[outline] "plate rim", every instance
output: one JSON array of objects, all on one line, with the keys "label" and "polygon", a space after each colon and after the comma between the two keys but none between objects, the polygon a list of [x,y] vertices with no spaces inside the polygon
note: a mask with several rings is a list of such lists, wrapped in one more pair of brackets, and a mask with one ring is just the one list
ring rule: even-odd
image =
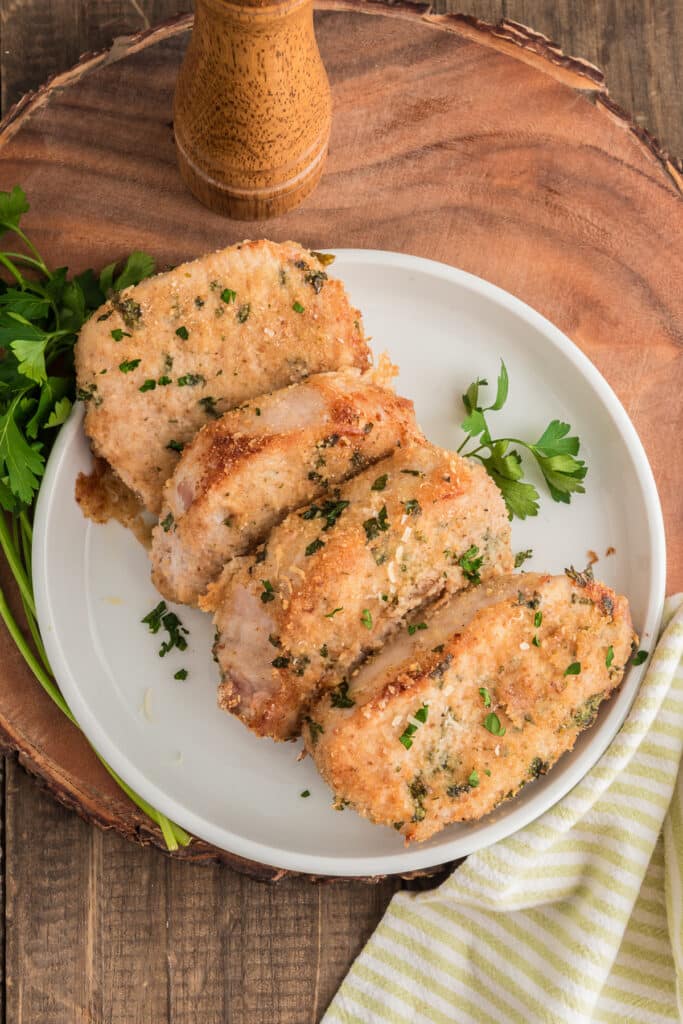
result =
[{"label": "plate rim", "polygon": [[[159,810],[198,837],[225,851],[272,868],[321,876],[356,877],[397,874],[432,868],[483,849],[519,831],[550,809],[588,773],[612,743],[631,708],[648,664],[630,669],[626,689],[623,684],[619,696],[629,693],[622,709],[595,743],[589,743],[556,779],[549,775],[545,788],[529,798],[513,813],[468,836],[461,836],[437,847],[413,845],[390,854],[384,853],[336,857],[285,850],[249,839],[214,824],[182,805],[143,774],[109,736],[80,693],[54,625],[47,580],[49,518],[60,470],[75,435],[81,428],[84,412],[82,403],[77,403],[54,444],[39,493],[34,520],[33,583],[40,632],[58,684],[89,743],[102,755],[127,784]],[[654,477],[645,449],[622,403],[596,366],[568,336],[539,312],[508,291],[460,268],[422,257],[378,249],[341,249],[328,249],[348,263],[371,263],[427,273],[484,296],[536,329],[570,361],[599,398],[629,451],[645,505],[652,553],[643,632],[654,639],[658,635],[664,603],[666,580],[666,547],[663,515]]]}]

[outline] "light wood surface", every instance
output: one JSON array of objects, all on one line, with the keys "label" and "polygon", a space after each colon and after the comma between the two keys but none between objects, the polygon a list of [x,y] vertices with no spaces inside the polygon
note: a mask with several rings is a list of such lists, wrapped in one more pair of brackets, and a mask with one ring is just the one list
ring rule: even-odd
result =
[{"label": "light wood surface", "polygon": [[[539,180],[536,148],[528,143],[521,153],[532,162],[516,177],[521,148],[508,144],[487,156],[472,118],[473,88],[452,90],[442,72],[459,62],[471,77],[480,45],[404,11],[383,19],[374,15],[324,14],[318,19],[321,44],[345,131],[331,157],[331,192],[318,204],[324,185],[293,218],[307,218],[309,235],[279,223],[257,226],[249,234],[285,232],[326,245],[335,222],[335,244],[383,245],[459,263],[515,290],[556,320],[602,367],[634,417],[669,496],[669,521],[681,506],[669,460],[681,404],[665,400],[683,324],[672,286],[680,277],[680,200],[676,200],[676,167],[636,138],[626,122],[600,100],[601,82],[556,59],[547,86],[554,96],[576,85],[595,105],[580,100],[582,132],[595,129],[586,148],[609,152],[616,178],[591,191],[592,160],[570,167],[560,158],[573,133],[563,137]],[[314,885],[294,878],[266,888],[222,866],[182,864],[84,824],[45,795],[10,760],[5,798],[6,1020],[28,1022],[83,1020],[122,1022],[316,1021],[352,958],[367,937],[397,883]],[[670,143],[681,128],[673,56],[680,41],[681,4],[560,4],[472,4],[481,17],[513,14],[541,27],[538,11],[570,50],[598,59],[602,50],[627,86],[619,98],[650,115],[659,134]],[[15,96],[23,75],[46,68],[46,57],[62,64],[124,26],[137,27],[143,8],[137,4],[85,3],[44,5],[6,4],[2,14],[2,96]],[[166,246],[170,258],[207,248],[217,236],[202,214],[185,237],[171,241],[158,224],[126,228],[131,212],[99,229],[77,213],[75,198],[67,194],[42,240],[48,256],[66,241],[72,265],[107,259],[113,245]],[[553,234],[573,277],[584,259],[579,289],[568,297],[556,265],[552,288],[535,278],[549,250],[540,249],[533,267],[514,267],[506,244],[477,266],[470,234],[485,233],[487,213],[512,231],[535,226],[539,236]],[[379,129],[368,113],[389,84],[390,102],[381,109],[397,143],[392,161],[385,146],[366,147],[364,168],[350,169],[359,132]],[[386,196],[409,196],[426,221],[408,229]],[[162,171],[143,160],[142,185],[170,171],[169,136],[154,155]],[[633,268],[632,206],[650,227]],[[17,169],[48,179],[45,151],[37,147]],[[341,185],[350,175],[360,197],[383,197],[381,205],[344,204]],[[121,153],[103,127],[97,141],[113,176]],[[616,190],[621,196],[622,248],[610,249],[618,216],[603,208]],[[65,119],[45,128],[66,152],[76,144]],[[73,739],[47,721],[45,743],[69,752]],[[93,210],[107,193],[107,174],[88,176]],[[398,70],[410,63],[418,81],[401,95]],[[595,280],[620,294],[616,310],[600,299]],[[372,17],[372,46],[349,23]],[[353,81],[362,83],[364,105],[353,120]],[[614,13],[611,32],[596,28],[603,5]],[[494,44],[519,52],[515,29]],[[506,57],[487,46],[487,74]],[[382,21],[407,35],[376,38]],[[592,196],[591,216],[578,217],[576,203]],[[484,198],[474,170],[483,161],[488,192]],[[545,186],[541,211],[531,201],[539,181]],[[647,307],[628,302],[635,281]],[[500,134],[504,112],[499,111],[487,133]],[[522,77],[540,74],[529,55]],[[554,305],[550,310],[534,297],[541,289]],[[647,64],[654,69],[648,79],[633,72]],[[512,94],[521,116],[523,89]],[[548,132],[556,124],[541,104]],[[417,148],[406,123],[421,133]],[[618,189],[621,174],[634,186]],[[559,86],[557,76],[569,76],[570,86]],[[571,44],[583,31],[584,49]],[[440,75],[426,73],[433,58]],[[590,300],[588,310],[580,302],[585,290]],[[512,288],[504,274],[518,274]],[[22,673],[6,672],[19,685]],[[443,194],[451,206],[444,218]]]}]

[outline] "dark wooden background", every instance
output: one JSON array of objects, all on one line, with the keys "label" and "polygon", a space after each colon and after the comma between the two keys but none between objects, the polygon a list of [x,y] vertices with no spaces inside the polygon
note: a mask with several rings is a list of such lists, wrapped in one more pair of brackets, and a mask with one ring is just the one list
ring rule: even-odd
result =
[{"label": "dark wooden background", "polygon": [[[0,1020],[9,1024],[283,1024],[316,1024],[350,963],[368,937],[399,882],[315,884],[290,878],[272,887],[251,881],[225,868],[174,863],[156,850],[142,849],[89,826],[48,798],[11,758],[5,761],[2,788],[0,902]],[[557,40],[566,52],[592,60],[605,71],[612,96],[673,153],[683,156],[683,87],[680,55],[683,50],[683,0],[436,0],[437,11],[462,10],[490,21],[505,17],[523,22]],[[109,46],[115,36],[144,28],[191,6],[175,0],[0,0],[0,86],[3,112],[25,92],[76,61],[81,53]]]}]

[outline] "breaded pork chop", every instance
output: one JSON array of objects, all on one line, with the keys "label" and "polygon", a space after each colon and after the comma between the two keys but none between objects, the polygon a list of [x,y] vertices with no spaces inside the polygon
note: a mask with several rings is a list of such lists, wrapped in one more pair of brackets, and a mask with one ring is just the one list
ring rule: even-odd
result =
[{"label": "breaded pork chop", "polygon": [[371,821],[395,827],[409,840],[425,840],[451,822],[479,819],[551,766],[574,745],[578,733],[593,723],[600,704],[620,683],[635,640],[627,599],[581,575],[575,578],[522,574],[493,579],[428,610],[336,689],[320,698],[304,728],[305,743],[340,806],[350,805]]},{"label": "breaded pork chop", "polygon": [[481,466],[425,443],[397,450],[395,454],[341,486],[336,503],[327,508],[317,503],[291,514],[270,533],[266,550],[220,580],[209,592],[208,606],[214,607],[217,632],[215,654],[222,672],[219,705],[237,714],[254,732],[283,740],[297,734],[308,703],[320,687],[326,687],[379,647],[412,609],[446,591],[460,590],[471,580],[511,571],[510,528],[501,494]]},{"label": "breaded pork chop", "polygon": [[364,370],[370,363],[359,312],[352,308],[341,282],[329,279],[317,255],[292,242],[278,244],[266,240],[235,245],[146,280],[111,297],[83,326],[75,349],[79,396],[87,400],[85,427],[96,454],[106,459],[151,512],[160,511],[163,485],[177,463],[177,448],[190,439],[209,419],[255,396],[302,380],[312,373],[354,366]]},{"label": "breaded pork chop", "polygon": [[334,485],[389,454],[397,447],[422,436],[415,422],[412,403],[382,385],[388,373],[364,373],[351,369],[312,376],[305,382],[261,396],[203,427],[184,452],[171,478],[166,482],[159,525],[154,528],[151,554],[154,583],[167,599],[193,604],[231,558],[247,552],[266,538],[268,531],[290,511],[316,499],[324,511],[337,506],[338,497]]}]

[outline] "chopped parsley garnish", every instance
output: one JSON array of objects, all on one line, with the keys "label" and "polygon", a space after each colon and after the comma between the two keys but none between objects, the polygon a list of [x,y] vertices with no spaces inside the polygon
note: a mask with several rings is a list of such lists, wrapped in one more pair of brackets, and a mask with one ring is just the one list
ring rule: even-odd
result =
[{"label": "chopped parsley garnish", "polygon": [[234,303],[236,299],[236,291],[232,290],[228,288],[224,288],[221,293],[221,298],[224,303],[229,304]]},{"label": "chopped parsley garnish", "polygon": [[330,695],[331,705],[337,708],[349,708],[355,706],[355,701],[348,696],[348,691],[349,685],[347,680],[343,680],[336,689],[331,691]]},{"label": "chopped parsley garnish", "polygon": [[304,512],[299,515],[305,520],[312,520],[318,518],[325,519],[325,524],[322,531],[327,531],[333,527],[343,512],[351,503],[347,500],[325,500],[322,505],[313,504]]},{"label": "chopped parsley garnish", "polygon": [[538,628],[542,625],[543,615],[541,611],[536,611],[534,618],[534,628]]},{"label": "chopped parsley garnish", "polygon": [[376,478],[371,487],[371,490],[376,491],[383,491],[387,485],[388,477],[386,473]]},{"label": "chopped parsley garnish", "polygon": [[327,253],[311,250],[310,252],[312,257],[316,258],[319,263],[324,266],[328,266],[334,262],[336,258],[332,253]]},{"label": "chopped parsley garnish", "polygon": [[631,661],[631,664],[636,667],[644,663],[647,659],[649,655],[649,652],[644,650],[639,650],[634,656]]},{"label": "chopped parsley garnish", "polygon": [[319,650],[319,653],[322,658],[327,658],[329,655],[328,645],[327,644],[323,644]]},{"label": "chopped parsley garnish", "polygon": [[319,294],[325,282],[328,278],[326,273],[322,271],[310,271],[304,274],[304,280],[312,286],[316,294]]},{"label": "chopped parsley garnish", "polygon": [[364,521],[363,526],[366,534],[367,542],[377,537],[379,533],[387,531],[389,528],[388,516],[385,504],[376,517],[372,517]]},{"label": "chopped parsley garnish", "polygon": [[184,450],[184,444],[173,439],[168,442],[166,446],[167,449],[180,453]]},{"label": "chopped parsley garnish", "polygon": [[142,359],[138,359],[126,360],[120,363],[118,368],[122,373],[126,373],[130,372],[138,367]]},{"label": "chopped parsley garnish", "polygon": [[159,386],[167,386],[172,384],[172,379],[166,375],[162,375],[157,382]]},{"label": "chopped parsley garnish", "polygon": [[236,314],[236,318],[239,323],[244,323],[248,319],[250,314],[251,308],[249,303],[245,303],[240,306]]},{"label": "chopped parsley garnish", "polygon": [[519,568],[523,565],[525,561],[533,557],[533,549],[528,549],[526,550],[517,552],[515,556],[514,563],[514,568]]},{"label": "chopped parsley garnish", "polygon": [[409,500],[402,502],[407,516],[419,516],[422,511],[421,507],[417,499],[409,499]]},{"label": "chopped parsley garnish", "polygon": [[140,386],[139,390],[142,392],[153,390],[156,388],[156,381],[153,379],[148,379]]},{"label": "chopped parsley garnish", "polygon": [[467,580],[476,585],[481,584],[481,579],[480,570],[483,563],[483,556],[477,557],[479,550],[476,545],[472,545],[466,552],[457,559],[457,564],[461,567],[463,574]]},{"label": "chopped parsley garnish", "polygon": [[484,726],[491,734],[501,737],[505,735],[506,731],[505,727],[502,726],[499,717],[494,713],[490,713],[484,720]]},{"label": "chopped parsley garnish", "polygon": [[424,475],[421,471],[413,469],[403,469],[400,471],[402,474],[411,475],[416,477],[420,477]]},{"label": "chopped parsley garnish", "polygon": [[169,512],[165,518],[159,522],[165,532],[169,532],[174,522],[173,514]]},{"label": "chopped parsley garnish", "polygon": [[484,687],[480,687],[478,692],[482,698],[484,705],[484,707],[489,708],[491,705],[491,697],[488,689]]},{"label": "chopped parsley garnish", "polygon": [[300,302],[296,301],[292,305],[292,309],[297,313],[301,314],[304,312],[305,308]]},{"label": "chopped parsley garnish", "polygon": [[428,716],[428,706],[424,704],[416,711],[414,716],[415,722],[410,722],[406,727],[404,731],[399,738],[399,742],[408,750],[412,747],[413,742],[412,738],[420,724],[424,724],[427,720]]},{"label": "chopped parsley garnish", "polygon": [[581,662],[573,662],[566,668],[563,674],[565,676],[572,676],[580,674],[581,670]]},{"label": "chopped parsley garnish", "polygon": [[191,373],[182,376],[177,379],[177,383],[179,387],[188,386],[194,386],[206,383],[204,375]]},{"label": "chopped parsley garnish", "polygon": [[174,674],[174,679],[183,681],[188,678],[188,669],[183,668],[179,670]]},{"label": "chopped parsley garnish", "polygon": [[274,592],[273,587],[269,580],[262,579],[261,582],[263,586],[263,590],[261,594],[261,602],[266,603],[275,600],[275,596]]},{"label": "chopped parsley garnish", "polygon": [[305,550],[305,555],[310,556],[325,546],[324,542],[319,538],[317,538],[307,546]]},{"label": "chopped parsley garnish", "polygon": [[438,645],[432,649],[432,653],[442,653],[445,645],[443,643]]},{"label": "chopped parsley garnish", "polygon": [[540,642],[538,635],[534,635],[532,642],[533,646],[540,648],[541,645]]},{"label": "chopped parsley garnish", "polygon": [[184,636],[188,635],[188,630],[184,628],[181,621],[174,612],[168,612],[166,602],[162,601],[140,621],[147,625],[151,633],[157,634],[162,626],[168,633],[168,639],[163,641],[158,653],[161,658],[174,648],[182,651],[187,648],[187,641]]},{"label": "chopped parsley garnish", "polygon": [[111,330],[111,336],[115,342],[121,342],[124,337],[131,337],[132,335],[128,332],[126,332],[119,328]]},{"label": "chopped parsley garnish", "polygon": [[362,624],[366,629],[371,630],[373,626],[373,622],[371,613],[369,609],[364,609],[361,615],[360,620]]},{"label": "chopped parsley garnish", "polygon": [[[522,457],[514,446],[518,446],[532,455],[542,474],[550,494],[554,501],[569,503],[573,494],[585,493],[583,481],[587,472],[586,464],[577,457],[580,446],[579,437],[569,435],[571,425],[553,419],[538,440],[532,443],[515,438],[493,438],[486,417],[487,413],[500,410],[507,400],[509,383],[506,365],[501,361],[495,401],[486,408],[480,404],[479,390],[489,384],[486,380],[477,378],[468,388],[462,399],[467,415],[461,425],[467,436],[457,451],[480,461],[501,491],[510,519],[516,516],[522,519],[538,514],[539,494],[534,485],[523,481]],[[462,451],[472,440],[476,446],[468,452]]]},{"label": "chopped parsley garnish", "polygon": [[334,609],[329,613],[326,613],[324,617],[332,619],[337,613],[343,610],[343,606],[341,606]]},{"label": "chopped parsley garnish", "polygon": [[147,624],[151,633],[156,634],[161,627],[163,614],[167,611],[167,607],[166,602],[162,600],[158,605],[141,620],[142,624]]},{"label": "chopped parsley garnish", "polygon": [[277,656],[271,663],[272,666],[279,669],[283,669],[288,667],[290,662],[289,658],[285,656]]},{"label": "chopped parsley garnish", "polygon": [[613,662],[614,658],[614,649],[611,644],[608,648],[605,661],[606,668],[610,668]]},{"label": "chopped parsley garnish", "polygon": [[307,789],[300,793],[300,797],[303,798],[307,798],[311,796],[310,791]]},{"label": "chopped parsley garnish", "polygon": [[409,635],[413,635],[419,630],[426,630],[428,627],[426,622],[420,622],[422,623],[412,624],[408,625],[407,630]]},{"label": "chopped parsley garnish", "polygon": [[532,761],[529,768],[529,773],[532,778],[537,778],[548,771],[549,765],[548,763],[543,761],[540,757],[535,757]]},{"label": "chopped parsley garnish", "polygon": [[194,304],[198,309],[203,307],[205,304],[205,300],[199,296],[197,296],[194,300]]},{"label": "chopped parsley garnish", "polygon": [[186,326],[181,326],[176,329],[175,334],[181,339],[186,341],[189,337],[189,332]]},{"label": "chopped parsley garnish", "polygon": [[219,418],[220,415],[216,408],[216,399],[210,396],[205,396],[199,400],[199,404],[204,410],[208,416],[215,419]]},{"label": "chopped parsley garnish", "polygon": [[469,786],[473,788],[479,786],[479,775],[477,770],[474,768],[468,778],[468,782]]},{"label": "chopped parsley garnish", "polygon": [[309,728],[309,732],[312,745],[316,746],[319,736],[324,733],[324,727],[319,723],[315,721],[308,716],[307,715],[304,719]]}]

